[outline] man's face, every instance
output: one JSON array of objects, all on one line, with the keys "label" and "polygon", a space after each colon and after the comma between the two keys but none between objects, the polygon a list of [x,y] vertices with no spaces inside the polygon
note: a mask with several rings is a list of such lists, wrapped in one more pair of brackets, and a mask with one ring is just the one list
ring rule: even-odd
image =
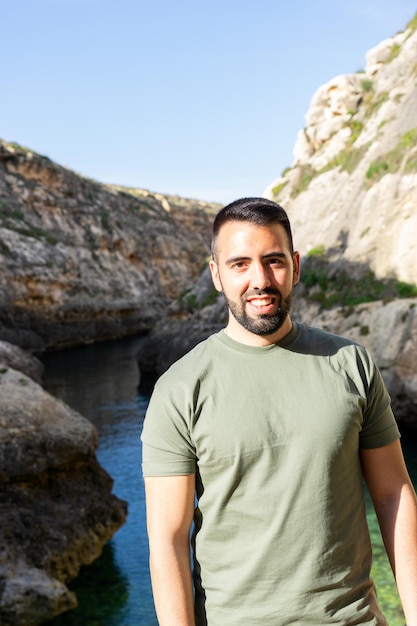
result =
[{"label": "man's face", "polygon": [[223,292],[229,307],[229,316],[228,333],[239,341],[256,345],[266,345],[276,342],[288,333],[291,328],[291,322],[288,315],[291,303],[293,288],[299,279],[299,253],[291,254],[286,233],[282,225],[258,226],[250,222],[230,221],[223,225],[218,235],[215,258],[210,263],[213,281],[217,290]]}]

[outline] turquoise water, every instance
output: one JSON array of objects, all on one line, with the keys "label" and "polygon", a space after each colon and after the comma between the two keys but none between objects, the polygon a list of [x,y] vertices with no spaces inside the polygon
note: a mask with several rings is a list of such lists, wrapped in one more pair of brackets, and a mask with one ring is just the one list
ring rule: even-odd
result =
[{"label": "turquoise water", "polygon": [[[140,378],[135,357],[140,347],[140,339],[136,338],[48,354],[43,357],[45,368],[44,386],[49,392],[63,400],[93,422],[98,430],[100,439],[97,456],[100,463],[114,479],[114,494],[129,502],[129,512],[127,522],[104,548],[102,556],[91,565],[82,569],[80,576],[69,586],[78,596],[79,608],[62,615],[51,622],[48,626],[158,626],[153,606],[148,568],[148,552],[145,521],[144,495],[141,467],[140,432],[152,385],[152,380]],[[387,616],[390,626],[402,626],[404,622],[394,582],[383,548],[376,520],[369,503],[368,516],[374,549],[374,575],[382,608]],[[410,436],[403,442],[409,469],[417,484],[417,448]]]},{"label": "turquoise water", "polygon": [[140,380],[136,360],[139,340],[131,339],[48,354],[43,359],[45,369],[44,386],[49,392],[63,400],[93,422],[99,433],[98,460],[114,480],[113,493],[129,502],[127,521],[106,546],[101,557],[90,566],[83,568],[79,577],[69,586],[77,595],[80,608],[62,615],[51,622],[50,626],[158,626],[153,606],[148,568],[148,552],[145,519],[144,493],[141,472],[140,432],[153,381]]}]

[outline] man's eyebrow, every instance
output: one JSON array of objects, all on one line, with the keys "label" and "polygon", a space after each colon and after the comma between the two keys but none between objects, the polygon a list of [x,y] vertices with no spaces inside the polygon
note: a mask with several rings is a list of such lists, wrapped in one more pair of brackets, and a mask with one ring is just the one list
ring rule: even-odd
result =
[{"label": "man's eyebrow", "polygon": [[231,257],[228,259],[226,259],[225,263],[228,265],[238,262],[246,261],[251,260],[251,257],[249,256],[234,256],[236,257]]},{"label": "man's eyebrow", "polygon": [[[253,258],[250,256],[234,256],[236,257],[231,257],[224,262],[228,265],[230,265],[237,262],[249,261]],[[262,259],[277,258],[282,258],[286,260],[287,256],[284,252],[280,251],[276,251],[278,252],[271,252],[261,256]]]},{"label": "man's eyebrow", "polygon": [[287,256],[284,252],[280,251],[278,252],[273,252],[263,255],[262,258],[277,258],[275,257],[282,258],[287,258]]}]

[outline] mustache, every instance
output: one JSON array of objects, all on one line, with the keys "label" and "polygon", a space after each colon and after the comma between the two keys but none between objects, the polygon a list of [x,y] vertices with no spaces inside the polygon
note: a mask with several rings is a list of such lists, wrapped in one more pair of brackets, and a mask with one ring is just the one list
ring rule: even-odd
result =
[{"label": "mustache", "polygon": [[282,297],[280,291],[274,288],[270,287],[265,288],[261,290],[257,289],[256,290],[252,289],[245,292],[244,297],[245,299],[260,296],[275,296],[279,298],[281,298]]}]

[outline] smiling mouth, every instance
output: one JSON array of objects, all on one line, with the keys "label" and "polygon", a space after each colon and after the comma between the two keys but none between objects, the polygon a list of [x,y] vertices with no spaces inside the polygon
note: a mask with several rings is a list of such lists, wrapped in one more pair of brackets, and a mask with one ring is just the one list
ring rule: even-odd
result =
[{"label": "smiling mouth", "polygon": [[261,307],[273,304],[275,300],[276,299],[270,298],[254,298],[256,299],[251,299],[247,301],[253,306],[257,307]]},{"label": "smiling mouth", "polygon": [[247,303],[252,309],[261,314],[266,314],[271,312],[274,308],[276,302],[276,298],[268,296],[269,297],[259,297],[247,299]]}]

